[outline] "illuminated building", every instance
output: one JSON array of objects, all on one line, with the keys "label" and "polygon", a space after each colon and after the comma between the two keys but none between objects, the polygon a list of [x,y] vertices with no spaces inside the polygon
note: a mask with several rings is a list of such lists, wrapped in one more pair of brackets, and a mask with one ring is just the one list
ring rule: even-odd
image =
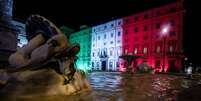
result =
[{"label": "illuminated building", "polygon": [[18,40],[17,45],[18,47],[22,47],[24,45],[28,43],[28,41],[26,37],[25,26],[25,24],[18,21],[13,20],[12,23],[15,27],[15,28],[17,31],[17,38]]},{"label": "illuminated building", "polygon": [[78,60],[77,60],[76,64],[78,68],[83,70],[86,71],[90,71],[91,69],[90,62],[91,46],[91,28],[88,27],[84,25],[80,27],[80,31],[72,33],[70,36],[70,40],[68,40],[72,43],[79,43],[80,45],[80,51],[77,56],[78,56]]},{"label": "illuminated building", "polygon": [[[92,26],[91,38],[91,66],[92,70],[113,71],[121,71],[125,70],[125,61],[119,59],[119,55],[127,55],[125,54],[133,55],[141,58],[136,58],[132,63],[132,68],[135,68],[141,64],[145,63],[152,67],[156,71],[162,72],[160,71],[164,70],[164,73],[168,71],[172,72],[181,70],[182,64],[183,53],[182,52],[183,17],[185,10],[183,7],[183,2],[179,1],[174,3],[169,4],[160,7],[154,8],[128,16],[115,20],[110,21],[106,23],[95,26]],[[73,35],[73,38],[77,37],[77,39],[72,39],[75,41],[81,41],[87,38],[81,39],[82,34],[78,34],[85,30],[82,30],[78,33]],[[83,53],[79,53],[84,55],[84,50]],[[85,53],[88,54],[88,51]]]},{"label": "illuminated building", "polygon": [[92,27],[92,32],[91,55],[92,69],[94,70],[111,71],[117,71],[119,68],[118,61],[118,57],[119,57],[121,53],[122,40],[122,30],[121,26],[122,24],[122,20],[120,19],[116,20],[110,21],[109,22],[96,26]]},{"label": "illuminated building", "polygon": [[128,53],[132,54],[136,56],[140,56],[143,58],[139,58],[134,61],[133,62],[133,68],[144,62],[153,67],[157,71],[158,71],[162,72],[163,66],[165,71],[169,70],[170,71],[178,71],[181,69],[182,55],[182,36],[183,16],[184,10],[181,2],[176,2],[178,3],[174,3],[157,8],[152,9],[139,13],[129,16],[123,18],[124,22],[123,26],[123,37],[122,50],[124,54],[128,54]]},{"label": "illuminated building", "polygon": [[74,32],[74,30],[70,28],[65,26],[61,26],[60,29],[66,36],[69,40],[70,34]]}]

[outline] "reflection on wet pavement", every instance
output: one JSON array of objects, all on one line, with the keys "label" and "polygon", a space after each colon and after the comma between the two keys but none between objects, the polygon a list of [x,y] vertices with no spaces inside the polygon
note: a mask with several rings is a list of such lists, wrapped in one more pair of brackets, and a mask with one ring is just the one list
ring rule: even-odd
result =
[{"label": "reflection on wet pavement", "polygon": [[14,101],[27,101],[25,100],[34,101],[176,101],[176,98],[179,91],[184,88],[188,88],[191,84],[192,83],[189,79],[184,79],[184,77],[180,76],[153,74],[133,74],[135,75],[127,74],[123,74],[116,72],[94,72],[89,75],[88,78],[90,82],[93,89],[91,92],[88,92],[71,96],[59,96],[43,97],[25,98],[27,97],[21,98],[17,98],[19,99]]}]

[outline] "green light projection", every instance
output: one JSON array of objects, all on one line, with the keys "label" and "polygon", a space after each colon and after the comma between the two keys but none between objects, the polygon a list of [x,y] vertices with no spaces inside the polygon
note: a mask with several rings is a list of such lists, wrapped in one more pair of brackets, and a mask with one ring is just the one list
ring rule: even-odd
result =
[{"label": "green light projection", "polygon": [[83,30],[83,27],[80,31],[72,33],[70,36],[69,40],[72,44],[75,43],[79,43],[80,45],[80,52],[77,54],[78,58],[77,63],[76,61],[77,68],[82,70],[86,72],[91,71],[90,59],[91,55],[90,57],[91,53],[91,28],[87,27],[86,26]]}]

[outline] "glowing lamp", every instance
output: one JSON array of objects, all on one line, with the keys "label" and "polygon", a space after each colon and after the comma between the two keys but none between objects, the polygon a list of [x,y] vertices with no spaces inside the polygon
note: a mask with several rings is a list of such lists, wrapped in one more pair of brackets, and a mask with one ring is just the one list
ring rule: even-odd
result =
[{"label": "glowing lamp", "polygon": [[167,26],[163,28],[162,31],[162,35],[167,35],[168,31],[169,31],[169,27]]},{"label": "glowing lamp", "polygon": [[167,33],[168,29],[166,28],[164,28],[163,31],[163,33]]}]

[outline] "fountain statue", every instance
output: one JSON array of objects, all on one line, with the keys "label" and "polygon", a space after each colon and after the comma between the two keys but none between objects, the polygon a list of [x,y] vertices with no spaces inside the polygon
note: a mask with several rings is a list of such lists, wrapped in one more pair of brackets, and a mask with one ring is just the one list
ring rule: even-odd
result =
[{"label": "fountain statue", "polygon": [[86,78],[86,76],[84,72],[75,68],[75,63],[77,59],[76,54],[79,52],[80,48],[79,44],[69,44],[68,40],[64,34],[50,21],[43,17],[39,15],[32,15],[27,19],[26,24],[26,29],[27,39],[29,40],[28,44],[19,49],[14,53],[10,55],[9,59],[10,67],[6,70],[7,72],[8,79],[0,89],[0,94],[6,94],[10,96],[12,95],[17,97],[24,96],[30,96],[37,95],[41,96],[58,95],[69,95],[78,93],[83,91],[87,91],[91,89],[90,85]]},{"label": "fountain statue", "polygon": [[11,54],[16,51],[17,45],[17,31],[15,27],[12,23],[12,18],[13,4],[13,0],[0,0],[0,68],[3,68],[9,64],[8,62],[8,58],[10,55]]}]

